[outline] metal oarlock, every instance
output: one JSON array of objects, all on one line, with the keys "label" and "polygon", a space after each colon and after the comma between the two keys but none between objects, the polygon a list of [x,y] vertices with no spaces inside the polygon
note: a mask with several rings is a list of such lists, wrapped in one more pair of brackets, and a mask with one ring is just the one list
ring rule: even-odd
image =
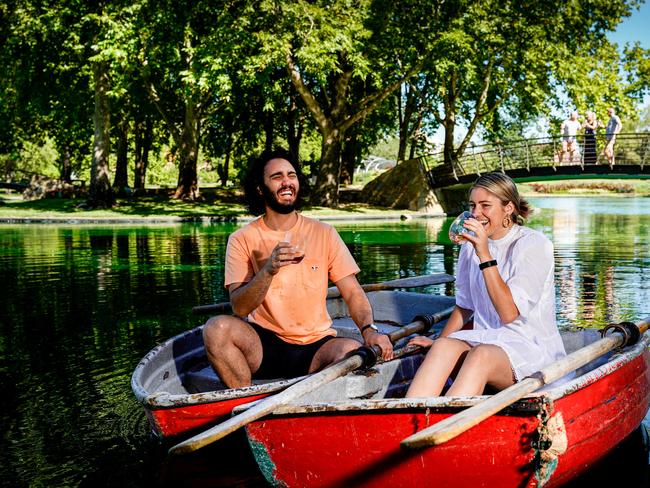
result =
[{"label": "metal oarlock", "polygon": [[430,328],[434,323],[436,321],[433,315],[429,314],[422,314],[415,316],[412,320],[412,322],[419,321],[421,321],[425,323],[427,328]]},{"label": "metal oarlock", "polygon": [[631,345],[635,344],[639,339],[641,334],[639,328],[635,323],[626,321],[615,324],[609,324],[602,329],[601,330],[601,337],[605,337],[608,330],[610,329],[623,335],[625,341],[618,347],[622,348]]},{"label": "metal oarlock", "polygon": [[363,361],[362,368],[367,369],[372,367],[376,364],[378,356],[374,348],[366,346],[363,346],[353,351],[353,354],[357,355],[361,357]]}]

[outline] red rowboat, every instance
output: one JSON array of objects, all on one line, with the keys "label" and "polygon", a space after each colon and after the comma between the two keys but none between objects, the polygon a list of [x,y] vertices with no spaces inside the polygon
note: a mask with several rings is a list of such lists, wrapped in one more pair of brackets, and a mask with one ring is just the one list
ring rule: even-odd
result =
[{"label": "red rowboat", "polygon": [[[229,417],[233,407],[259,399],[281,390],[300,379],[260,382],[245,388],[227,389],[208,363],[203,344],[201,326],[173,337],[150,351],[137,366],[132,377],[132,388],[137,398],[143,405],[153,430],[160,438],[188,433],[201,427],[210,426]],[[454,305],[454,299],[449,297],[392,291],[372,291],[367,294],[373,307],[376,322],[385,333],[395,330],[399,324],[407,324],[418,314],[432,314]],[[327,300],[328,311],[340,336],[361,338],[357,328],[349,317],[347,308],[341,298],[334,297]],[[437,277],[438,282],[445,282],[454,279],[445,274],[442,281]]]},{"label": "red rowboat", "polygon": [[[413,450],[399,447],[402,440],[470,406],[476,405],[490,396],[417,399],[403,399],[404,393],[423,356],[419,354],[380,364],[367,371],[350,374],[276,411],[272,415],[250,423],[246,428],[251,449],[263,474],[272,485],[292,487],[389,486],[446,486],[463,487],[558,486],[576,477],[604,456],[638,427],[648,411],[650,396],[650,333],[645,333],[637,344],[598,357],[569,376],[525,397],[445,444]],[[562,333],[567,352],[576,351],[600,338],[595,329]]]}]

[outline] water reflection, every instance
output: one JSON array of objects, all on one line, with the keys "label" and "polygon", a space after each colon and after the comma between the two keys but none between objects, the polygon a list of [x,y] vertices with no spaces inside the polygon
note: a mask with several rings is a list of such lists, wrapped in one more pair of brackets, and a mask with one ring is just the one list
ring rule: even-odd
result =
[{"label": "water reflection", "polygon": [[546,233],[554,241],[556,256],[556,274],[558,285],[559,323],[565,327],[578,326],[587,327],[620,320],[630,320],[650,314],[647,301],[650,296],[650,286],[647,279],[650,260],[649,243],[650,199],[604,198],[547,198],[531,200],[541,211],[531,219],[530,224]]},{"label": "water reflection", "polygon": [[[198,325],[202,319],[191,315],[191,306],[226,300],[222,284],[224,251],[228,235],[237,227],[232,224],[217,225],[131,226],[2,226],[0,234],[0,355],[0,427],[4,433],[0,446],[0,478],[5,486],[148,486],[180,481],[194,469],[197,478],[220,465],[214,458],[191,464],[163,462],[165,449],[149,439],[146,419],[130,390],[130,375],[137,362],[154,345],[179,332]],[[555,242],[559,323],[564,327],[599,325],[606,322],[650,315],[650,235],[650,199],[546,199],[532,201],[542,210],[531,219],[530,225],[548,235]],[[421,274],[443,272],[454,274],[459,248],[448,241],[447,230],[452,219],[432,219],[424,221],[351,223],[336,224],[362,269],[361,282],[369,283]],[[256,484],[259,478],[232,468],[217,485]],[[434,293],[453,293],[453,285],[430,287]]]}]

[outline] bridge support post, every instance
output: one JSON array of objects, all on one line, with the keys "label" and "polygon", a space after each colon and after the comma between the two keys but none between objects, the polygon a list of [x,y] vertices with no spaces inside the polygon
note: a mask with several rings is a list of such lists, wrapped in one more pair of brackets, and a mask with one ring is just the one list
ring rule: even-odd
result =
[{"label": "bridge support post", "polygon": [[530,152],[528,142],[529,141],[525,140],[525,144],[526,164],[526,168],[529,173],[530,171]]},{"label": "bridge support post", "polygon": [[454,216],[468,209],[468,191],[471,184],[467,184],[465,185],[459,185],[449,188],[440,188],[433,190],[439,205],[447,216]]}]

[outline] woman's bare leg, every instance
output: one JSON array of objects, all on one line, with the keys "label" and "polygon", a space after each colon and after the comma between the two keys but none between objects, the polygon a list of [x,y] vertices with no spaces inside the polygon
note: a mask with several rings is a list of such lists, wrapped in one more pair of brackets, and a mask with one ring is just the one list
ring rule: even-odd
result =
[{"label": "woman's bare leg", "polygon": [[481,344],[472,348],[468,353],[453,384],[446,393],[447,396],[470,396],[481,395],[488,384],[500,390],[514,384],[513,374],[508,356],[501,347],[489,344]]},{"label": "woman's bare leg", "polygon": [[467,343],[456,339],[440,338],[433,343],[422,364],[416,373],[406,394],[406,398],[416,397],[437,396],[441,393],[447,379],[456,366],[462,355],[471,348]]}]

